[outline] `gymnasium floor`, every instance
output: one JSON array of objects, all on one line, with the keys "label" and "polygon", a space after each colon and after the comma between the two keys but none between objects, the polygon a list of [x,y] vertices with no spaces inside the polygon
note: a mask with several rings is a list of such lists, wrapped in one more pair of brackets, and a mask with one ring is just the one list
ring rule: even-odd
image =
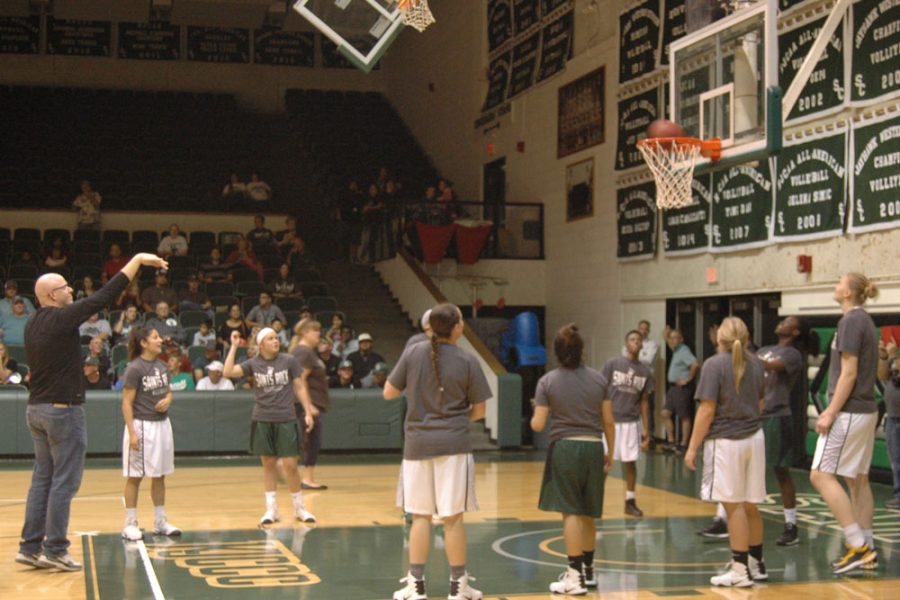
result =
[{"label": "gymnasium floor", "polygon": [[[86,565],[83,573],[42,572],[13,563],[30,475],[30,461],[0,461],[0,535],[6,558],[0,562],[0,598],[55,599],[186,598],[247,599],[264,598],[386,600],[400,585],[396,580],[405,574],[404,525],[394,501],[399,459],[396,455],[325,455],[316,475],[330,490],[306,493],[307,506],[320,521],[311,528],[286,520],[265,531],[256,525],[263,508],[260,468],[250,458],[179,459],[168,483],[167,508],[171,521],[186,530],[181,540],[145,536],[144,544],[124,544],[119,535],[123,517],[119,463],[114,459],[89,459],[82,488],[73,505],[71,552]],[[637,496],[646,517],[637,519],[623,517],[624,486],[618,466],[607,481],[605,511],[598,547],[599,590],[588,597],[637,599],[680,596],[761,599],[797,594],[830,598],[900,598],[900,512],[880,508],[889,494],[888,486],[875,483],[877,541],[880,565],[877,572],[835,578],[826,567],[840,549],[840,532],[802,472],[796,471],[802,544],[786,549],[773,544],[783,525],[775,481],[769,480],[770,505],[764,506],[766,560],[772,581],[745,591],[709,587],[708,578],[729,559],[727,542],[701,538],[693,532],[707,523],[714,507],[696,500],[697,478],[675,456],[650,454],[641,458]],[[477,453],[477,489],[481,511],[468,516],[469,569],[487,598],[550,599],[547,585],[563,570],[565,562],[559,519],[535,509],[543,465],[541,452]],[[448,573],[439,529],[426,574],[431,598],[446,597]],[[151,527],[150,489],[142,490],[139,505],[141,524]],[[278,488],[282,516],[291,515],[288,491]]]}]

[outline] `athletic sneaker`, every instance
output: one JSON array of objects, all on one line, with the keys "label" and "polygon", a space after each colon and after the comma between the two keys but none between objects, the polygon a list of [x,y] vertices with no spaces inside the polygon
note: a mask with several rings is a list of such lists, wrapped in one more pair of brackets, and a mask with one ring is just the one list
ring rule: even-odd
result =
[{"label": "athletic sneaker", "polygon": [[61,571],[66,571],[70,572],[82,570],[82,564],[74,561],[69,553],[56,556],[49,556],[42,553],[38,559],[38,566],[45,568],[54,568]]},{"label": "athletic sneaker", "polygon": [[34,553],[32,554],[20,552],[15,555],[15,562],[26,565],[39,568],[43,568],[39,561],[40,553]]},{"label": "athletic sneaker", "polygon": [[550,592],[558,594],[577,595],[584,595],[588,593],[583,574],[569,566],[566,571],[559,576],[558,581],[550,584],[549,588]]},{"label": "athletic sneaker", "polygon": [[728,538],[728,533],[727,524],[724,520],[714,519],[710,525],[704,528],[697,530],[696,534],[709,538]]},{"label": "athletic sneaker", "polygon": [[268,508],[260,520],[260,525],[268,525],[276,522],[280,520],[280,516],[277,508],[273,507],[274,508]]},{"label": "athletic sneaker", "polygon": [[585,587],[590,588],[597,588],[597,582],[594,569],[592,564],[582,563],[582,571],[584,582]]},{"label": "athletic sneaker", "polygon": [[121,533],[122,538],[128,541],[138,541],[143,539],[143,531],[139,528],[137,519],[133,519],[127,522]]},{"label": "athletic sneaker", "polygon": [[875,557],[870,561],[862,565],[862,569],[868,571],[874,571],[878,569],[878,558],[877,560],[878,555],[877,550],[874,546],[870,548],[875,553]]},{"label": "athletic sneaker", "polygon": [[711,577],[710,582],[713,586],[732,587],[750,587],[754,583],[750,576],[748,566],[736,561],[731,561],[727,566],[727,570],[723,573],[719,575]]},{"label": "athletic sneaker", "polygon": [[469,580],[476,580],[467,573],[455,580],[451,578],[448,596],[448,600],[481,600],[483,596],[482,592],[469,586]]},{"label": "athletic sneaker", "polygon": [[765,564],[763,559],[757,560],[752,556],[748,556],[748,566],[751,578],[755,581],[768,581],[768,576]]},{"label": "athletic sneaker", "polygon": [[302,506],[295,507],[295,513],[296,519],[305,523],[316,523],[316,517],[312,513],[308,511]]},{"label": "athletic sneaker", "polygon": [[425,583],[424,579],[419,580],[415,579],[411,573],[408,573],[406,577],[400,579],[399,582],[405,582],[407,586],[393,593],[393,600],[427,600],[427,596],[425,590]]},{"label": "athletic sneaker", "polygon": [[169,523],[166,517],[162,517],[155,521],[153,533],[156,535],[171,536],[179,536],[183,533],[181,529]]},{"label": "athletic sneaker", "polygon": [[625,507],[624,511],[626,515],[637,517],[642,517],[643,513],[636,505],[636,499],[631,499],[625,501]]},{"label": "athletic sneaker", "polygon": [[861,547],[855,548],[845,543],[845,554],[831,563],[833,574],[840,574],[862,567],[867,563],[871,562],[877,558],[877,553],[865,544]]},{"label": "athletic sneaker", "polygon": [[795,524],[785,523],[784,529],[782,533],[776,541],[776,544],[780,546],[791,546],[799,544],[799,535],[797,526]]},{"label": "athletic sneaker", "polygon": [[900,509],[900,497],[895,497],[890,499],[885,502],[884,506],[889,509]]}]

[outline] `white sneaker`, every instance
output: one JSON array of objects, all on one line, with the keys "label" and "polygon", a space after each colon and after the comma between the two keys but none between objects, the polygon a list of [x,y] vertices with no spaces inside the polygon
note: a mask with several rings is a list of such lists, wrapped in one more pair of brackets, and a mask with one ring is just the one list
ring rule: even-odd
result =
[{"label": "white sneaker", "polygon": [[296,519],[305,523],[316,523],[316,517],[312,513],[308,511],[302,506],[295,506],[295,513]]},{"label": "white sneaker", "polygon": [[155,521],[153,533],[156,535],[171,536],[179,536],[182,534],[182,530],[168,522],[166,517],[163,517]]},{"label": "white sneaker", "polygon": [[727,566],[728,568],[725,572],[719,575],[711,577],[710,581],[711,585],[727,587],[749,587],[753,585],[753,579],[751,579],[747,566],[732,560]]},{"label": "white sneaker", "polygon": [[393,593],[393,600],[427,600],[427,596],[425,592],[425,583],[424,579],[420,580],[415,579],[410,572],[406,576],[398,581],[406,583],[405,587]]},{"label": "white sneaker", "polygon": [[280,521],[280,516],[277,507],[272,507],[268,508],[260,520],[260,525],[267,525]]},{"label": "white sneaker", "polygon": [[749,572],[753,581],[768,581],[768,576],[764,560],[756,560],[753,556],[749,556],[748,561]]},{"label": "white sneaker", "polygon": [[66,572],[78,571],[82,569],[82,564],[75,561],[69,553],[64,553],[66,554],[55,556],[49,556],[42,553],[38,559],[38,566],[42,568],[54,568],[61,571],[68,571]]},{"label": "white sneaker", "polygon": [[448,600],[481,600],[483,596],[482,592],[469,586],[468,581],[476,579],[467,573],[456,580],[451,578],[450,583],[450,588],[448,596]]},{"label": "white sneaker", "polygon": [[572,568],[567,568],[567,570],[559,576],[558,581],[550,584],[549,589],[551,593],[574,595],[586,595],[588,591],[585,585],[582,573]]},{"label": "white sneaker", "polygon": [[133,519],[127,522],[121,533],[122,537],[123,538],[128,541],[138,541],[143,539],[143,532],[138,526],[138,521]]}]

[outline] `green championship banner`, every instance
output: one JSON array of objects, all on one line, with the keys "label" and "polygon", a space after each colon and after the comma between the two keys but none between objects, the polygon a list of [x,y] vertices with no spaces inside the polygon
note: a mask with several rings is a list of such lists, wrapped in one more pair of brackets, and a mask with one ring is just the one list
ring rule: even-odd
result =
[{"label": "green championship banner", "polygon": [[686,0],[664,0],[663,18],[662,39],[663,43],[659,59],[660,66],[667,66],[669,63],[669,48],[672,42],[677,40],[685,35],[687,30],[686,13]]},{"label": "green championship banner", "polygon": [[900,90],[900,3],[888,0],[859,0],[852,6],[853,18],[851,77],[851,100],[856,103],[865,104],[884,99]]},{"label": "green championship banner", "polygon": [[162,22],[141,23],[129,22],[119,22],[118,27],[118,57],[125,59],[154,60],[178,60],[180,56],[180,26]]},{"label": "green championship banner", "polygon": [[538,81],[543,81],[562,71],[573,52],[574,20],[572,10],[564,13],[560,17],[545,24],[541,33],[541,53],[538,74]]},{"label": "green championship banner", "polygon": [[314,68],[315,46],[315,34],[310,32],[289,32],[274,28],[255,29],[254,36],[254,64],[280,66],[303,67]]},{"label": "green championship banner", "polygon": [[538,56],[540,51],[541,33],[539,31],[515,44],[512,53],[512,59],[508,97],[511,98],[529,89],[535,82],[538,64]]},{"label": "green championship banner", "polygon": [[694,178],[692,182],[692,204],[682,208],[661,211],[663,247],[666,256],[675,256],[695,254],[709,251],[709,247],[711,191],[711,176],[707,174]]},{"label": "green championship banner", "polygon": [[505,99],[510,77],[510,70],[511,52],[507,51],[498,55],[491,61],[488,72],[488,89],[482,111],[486,111],[503,103]]},{"label": "green championship banner", "polygon": [[[841,110],[845,107],[847,98],[844,76],[844,39],[843,20],[826,45],[818,62],[810,75],[787,120],[791,121],[818,118]],[[817,20],[804,23],[780,34],[778,38],[779,52],[779,82],[783,90],[789,89],[801,65],[816,39],[825,21],[824,17]]]},{"label": "green championship banner", "polygon": [[619,15],[619,83],[625,83],[651,73],[657,68],[660,42],[660,0],[638,0]]},{"label": "green championship banner", "polygon": [[47,53],[53,55],[74,56],[111,57],[111,21],[65,20],[47,16]]},{"label": "green championship banner", "polygon": [[734,167],[713,174],[712,237],[711,251],[721,252],[765,246],[770,244],[770,233],[772,220],[773,188],[769,160],[763,160],[757,166],[749,165]]},{"label": "green championship banner", "polygon": [[618,235],[617,256],[622,261],[650,259],[655,255],[657,234],[656,219],[657,212],[655,199],[656,195],[656,189],[655,182],[651,181],[619,189],[617,195],[617,231]]},{"label": "green championship banner", "polygon": [[637,167],[644,167],[645,163],[636,145],[637,140],[646,136],[646,131],[649,124],[660,117],[659,87],[654,87],[635,96],[618,101],[618,124],[617,147],[615,165],[615,170],[624,170]]},{"label": "green championship banner", "polygon": [[40,17],[35,15],[30,17],[0,17],[0,54],[38,54],[40,42]]},{"label": "green championship banner", "polygon": [[840,235],[843,231],[846,213],[846,155],[847,137],[845,129],[834,133],[809,135],[783,149],[776,162],[777,166],[774,231],[773,238],[778,241],[799,241]]},{"label": "green championship banner", "polygon": [[188,26],[187,35],[187,57],[189,61],[220,63],[250,63],[250,49],[249,30],[213,27]]},{"label": "green championship banner", "polygon": [[900,227],[900,114],[895,110],[884,115],[855,122],[852,134],[852,171],[850,179],[852,207],[849,231],[858,232]]}]

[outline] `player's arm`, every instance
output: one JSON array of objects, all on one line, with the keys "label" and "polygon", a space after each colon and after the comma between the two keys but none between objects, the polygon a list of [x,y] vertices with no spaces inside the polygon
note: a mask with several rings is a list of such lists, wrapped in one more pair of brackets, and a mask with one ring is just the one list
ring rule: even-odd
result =
[{"label": "player's arm", "polygon": [[612,407],[612,401],[609,399],[604,399],[601,404],[601,409],[602,425],[607,445],[604,461],[605,465],[605,471],[608,472],[612,467],[615,444],[615,425]]},{"label": "player's arm", "polygon": [[767,371],[780,372],[786,371],[786,366],[783,360],[778,358],[764,359],[760,358],[761,361],[764,367]]},{"label": "player's arm", "polygon": [[846,352],[840,352],[841,370],[833,395],[829,404],[819,417],[816,426],[816,431],[821,434],[826,434],[850,396],[856,383],[858,370],[858,356]]},{"label": "player's arm", "polygon": [[156,403],[154,407],[156,411],[161,413],[166,412],[169,408],[173,399],[173,395],[170,390],[161,400]]},{"label": "player's arm", "polygon": [[293,379],[293,389],[295,397],[298,399],[304,410],[304,423],[307,433],[313,429],[315,415],[319,413],[314,407],[311,402],[305,376],[302,375]]},{"label": "player's arm", "polygon": [[239,346],[241,337],[239,331],[233,331],[231,335],[231,343],[227,354],[223,368],[223,376],[230,379],[235,378],[240,378],[245,375],[241,366],[235,364],[235,360],[238,344]]},{"label": "player's arm", "polygon": [[383,398],[386,400],[392,400],[400,397],[404,391],[394,386],[390,381],[386,381],[383,392]]},{"label": "player's arm", "polygon": [[139,440],[133,424],[133,406],[136,395],[136,389],[133,388],[123,387],[122,406],[122,411],[123,417],[129,436],[129,447],[134,450],[138,449]]},{"label": "player's arm", "polygon": [[716,400],[705,399],[701,399],[695,418],[693,429],[688,448],[685,455],[685,465],[692,470],[696,470],[696,454],[707,435],[716,414],[717,404]]},{"label": "player's arm", "polygon": [[469,420],[473,422],[478,421],[484,419],[486,412],[486,402],[479,402],[479,403],[472,405],[470,411],[469,416]]},{"label": "player's arm", "polygon": [[650,420],[649,405],[649,393],[644,393],[641,397],[640,411],[641,410],[642,441],[641,445],[642,449],[648,449],[650,440],[649,425]]}]

